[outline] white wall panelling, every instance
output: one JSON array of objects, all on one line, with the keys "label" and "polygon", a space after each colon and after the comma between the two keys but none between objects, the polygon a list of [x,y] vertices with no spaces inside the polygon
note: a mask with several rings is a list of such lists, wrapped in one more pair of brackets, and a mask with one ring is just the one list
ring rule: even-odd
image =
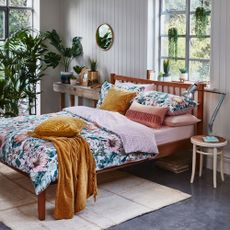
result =
[{"label": "white wall panelling", "polygon": [[[59,68],[55,68],[57,69],[50,69],[46,71],[46,73],[41,82],[41,92],[42,90],[41,99],[41,113],[47,113],[51,112],[58,111],[60,107],[60,102],[57,93],[53,92],[53,86],[52,88],[53,82],[60,80],[59,79]],[[60,0],[40,0],[40,22],[38,23],[40,31],[45,31],[55,29],[59,32],[61,32],[61,20],[62,22],[60,11]]]},{"label": "white wall panelling", "polygon": [[[211,66],[211,86],[220,90],[226,93],[226,97],[220,111],[214,124],[214,134],[220,135],[224,137],[230,141],[230,123],[229,119],[230,107],[230,78],[229,74],[230,58],[230,13],[229,15],[230,7],[230,0],[213,0],[212,3],[213,4],[212,11],[212,43]],[[208,99],[207,105],[209,112],[209,118],[218,100],[218,96],[214,95]],[[230,174],[230,146],[229,144],[225,151],[225,168],[226,172]],[[211,167],[210,162],[207,166]]]},{"label": "white wall panelling", "polygon": [[[132,76],[145,77],[147,68],[147,39],[148,17],[148,0],[95,0],[70,0],[66,1],[62,1],[63,17],[63,30],[67,43],[74,36],[78,35],[82,37],[82,42],[84,49],[84,61],[79,60],[77,61],[87,63],[89,57],[98,59],[98,69],[101,76],[101,80],[108,79],[110,73],[113,72],[120,74],[128,75]],[[110,24],[114,32],[114,43],[111,49],[107,51],[101,50],[96,44],[95,35],[97,27],[102,23],[106,23]]]}]

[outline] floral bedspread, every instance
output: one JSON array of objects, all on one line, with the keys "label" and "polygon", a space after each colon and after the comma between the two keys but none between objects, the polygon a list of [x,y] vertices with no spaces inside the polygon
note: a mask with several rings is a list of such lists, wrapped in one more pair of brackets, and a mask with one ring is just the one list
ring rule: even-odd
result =
[{"label": "floral bedspread", "polygon": [[[51,117],[63,115],[68,116],[77,116],[67,111],[61,111],[61,112],[42,115],[40,116],[21,116],[14,118],[0,118],[0,160],[20,170],[29,174],[35,189],[35,193],[38,194],[47,188],[49,184],[57,179],[58,173],[58,166],[56,150],[51,142],[31,137],[27,135],[27,131],[32,131],[35,127],[43,121]],[[108,167],[120,165],[132,161],[137,161],[149,158],[153,158],[155,154],[141,153],[134,153],[126,154],[124,151],[121,140],[118,135],[110,131],[100,127],[90,121],[86,121],[88,126],[82,130],[81,134],[89,144],[95,159],[97,170],[103,169]]]}]

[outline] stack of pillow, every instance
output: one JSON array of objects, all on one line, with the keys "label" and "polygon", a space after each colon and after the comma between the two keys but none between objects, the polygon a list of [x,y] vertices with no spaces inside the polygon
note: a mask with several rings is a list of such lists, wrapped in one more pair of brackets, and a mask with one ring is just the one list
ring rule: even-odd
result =
[{"label": "stack of pillow", "polygon": [[127,117],[132,120],[147,126],[154,128],[159,128],[163,125],[170,126],[181,126],[195,124],[201,121],[191,114],[196,104],[194,100],[183,97],[162,92],[154,91],[155,87],[154,84],[136,84],[128,82],[122,83],[124,82],[116,81],[114,85],[106,81],[102,85],[99,99],[97,105],[98,108],[107,110],[112,111],[119,112]]}]

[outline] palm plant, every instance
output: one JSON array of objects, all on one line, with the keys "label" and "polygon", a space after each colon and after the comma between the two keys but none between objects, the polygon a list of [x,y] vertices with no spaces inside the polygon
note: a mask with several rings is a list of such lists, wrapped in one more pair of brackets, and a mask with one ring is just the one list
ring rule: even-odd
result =
[{"label": "palm plant", "polygon": [[[19,112],[18,106],[21,99],[27,99],[29,103],[28,108],[31,114],[31,108],[35,105],[36,97],[39,92],[36,92],[36,85],[38,81],[40,81],[46,69],[51,66],[56,67],[58,63],[58,56],[52,56],[44,42],[46,38],[45,34],[38,33],[34,36],[32,31],[29,29],[21,29],[11,36],[7,40],[0,50],[0,86],[1,90],[0,97],[0,116],[17,116]],[[50,60],[49,56],[50,58],[51,55],[54,59]]]}]

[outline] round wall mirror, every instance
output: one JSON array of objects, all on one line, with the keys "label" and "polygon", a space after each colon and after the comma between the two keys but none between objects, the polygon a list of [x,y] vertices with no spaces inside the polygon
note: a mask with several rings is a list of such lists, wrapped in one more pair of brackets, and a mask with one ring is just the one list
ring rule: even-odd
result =
[{"label": "round wall mirror", "polygon": [[103,24],[102,24],[97,28],[96,35],[96,40],[97,44],[101,49],[105,50],[109,50],[111,47],[112,46],[114,37],[112,28],[111,27],[111,26],[105,23]]}]

